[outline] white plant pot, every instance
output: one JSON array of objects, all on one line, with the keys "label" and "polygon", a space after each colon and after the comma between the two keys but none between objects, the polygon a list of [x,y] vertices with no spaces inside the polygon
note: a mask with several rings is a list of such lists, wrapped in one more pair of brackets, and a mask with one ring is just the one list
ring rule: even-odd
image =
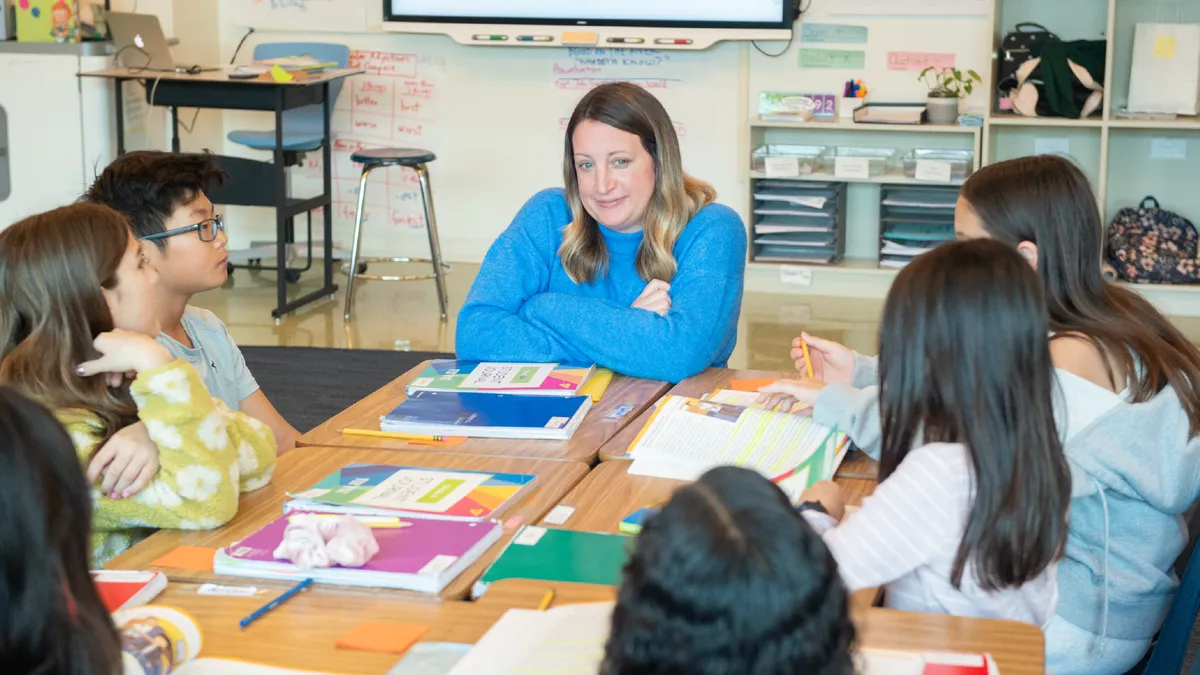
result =
[{"label": "white plant pot", "polygon": [[959,111],[959,99],[956,97],[951,98],[931,96],[927,98],[926,114],[928,123],[935,124],[953,124],[957,122]]}]

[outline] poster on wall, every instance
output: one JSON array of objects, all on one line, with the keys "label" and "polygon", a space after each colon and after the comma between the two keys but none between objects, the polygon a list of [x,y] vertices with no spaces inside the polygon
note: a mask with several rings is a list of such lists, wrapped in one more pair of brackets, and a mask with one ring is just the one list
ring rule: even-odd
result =
[{"label": "poster on wall", "polygon": [[893,16],[914,15],[984,16],[989,14],[989,0],[833,0],[830,9],[830,14],[868,15],[889,15]]}]

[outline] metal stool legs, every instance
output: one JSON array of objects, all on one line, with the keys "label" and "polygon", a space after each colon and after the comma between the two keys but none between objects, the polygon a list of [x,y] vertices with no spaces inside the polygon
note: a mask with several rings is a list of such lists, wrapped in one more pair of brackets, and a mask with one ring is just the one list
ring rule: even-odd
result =
[{"label": "metal stool legs", "polygon": [[431,252],[431,258],[440,306],[441,319],[444,323],[447,319],[447,295],[445,279],[432,198],[430,181],[426,163],[422,163],[415,167],[421,187],[422,201],[426,226]]},{"label": "metal stool legs", "polygon": [[354,238],[348,275],[344,316],[344,320],[351,321],[351,316],[355,281],[358,276],[358,266],[361,244],[363,217],[368,176],[374,168],[369,165],[364,165],[360,178],[355,224]]},{"label": "metal stool legs", "polygon": [[[446,322],[448,301],[445,279],[445,275],[452,271],[452,267],[442,261],[433,206],[428,169],[425,163],[412,165],[420,181],[422,203],[431,252],[431,259],[408,257],[360,257],[365,196],[369,174],[375,169],[389,166],[364,164],[360,179],[353,247],[349,264],[343,264],[343,272],[348,275],[347,294],[344,313],[344,321],[351,322],[355,279],[367,279],[385,281],[406,281],[435,279],[442,322]],[[380,263],[381,262],[406,263],[432,263],[434,274],[428,275],[389,276],[358,273],[359,263]]]}]

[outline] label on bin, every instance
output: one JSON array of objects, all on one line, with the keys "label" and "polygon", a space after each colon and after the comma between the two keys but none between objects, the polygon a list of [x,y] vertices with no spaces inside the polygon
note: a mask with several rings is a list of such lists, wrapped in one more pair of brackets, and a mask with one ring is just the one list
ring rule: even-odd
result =
[{"label": "label on bin", "polygon": [[835,157],[835,175],[838,178],[857,179],[869,179],[870,175],[870,159],[866,157]]},{"label": "label on bin", "polygon": [[800,175],[798,156],[769,156],[765,158],[765,173],[768,178],[775,178],[796,177]]},{"label": "label on bin", "polygon": [[952,170],[950,162],[939,160],[917,159],[914,177],[918,180],[934,182],[951,182]]}]

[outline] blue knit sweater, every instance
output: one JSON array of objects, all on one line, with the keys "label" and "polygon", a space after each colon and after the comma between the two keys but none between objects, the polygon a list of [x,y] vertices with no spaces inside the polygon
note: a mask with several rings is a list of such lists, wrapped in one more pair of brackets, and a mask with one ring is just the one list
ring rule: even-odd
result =
[{"label": "blue knit sweater", "polygon": [[735,346],[745,270],[746,232],[738,214],[719,203],[706,206],[688,224],[673,247],[678,269],[669,292],[673,306],[666,316],[630,307],[647,285],[636,273],[635,260],[643,238],[642,232],[622,234],[600,226],[609,254],[608,270],[590,284],[575,284],[564,270],[557,253],[562,241],[562,230],[573,219],[562,189],[547,189],[532,197],[491,247],[458,318],[457,349],[459,359],[530,362],[594,363],[631,376],[677,382],[713,366],[724,366]]}]

